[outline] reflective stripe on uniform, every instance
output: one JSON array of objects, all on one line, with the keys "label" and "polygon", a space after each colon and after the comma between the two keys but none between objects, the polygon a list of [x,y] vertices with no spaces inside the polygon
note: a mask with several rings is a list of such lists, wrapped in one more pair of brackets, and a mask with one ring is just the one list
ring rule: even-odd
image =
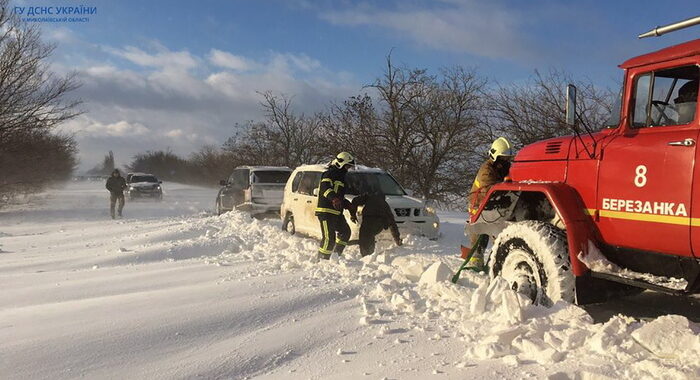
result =
[{"label": "reflective stripe on uniform", "polygon": [[347,242],[336,238],[336,244],[344,246],[347,246],[348,243]]},{"label": "reflective stripe on uniform", "polygon": [[324,197],[328,197],[328,196],[332,191],[333,193],[333,189],[330,189],[330,188],[326,190],[323,194]]},{"label": "reflective stripe on uniform", "polygon": [[339,187],[344,187],[344,183],[341,181],[335,181],[334,184],[334,191],[337,192],[338,192]]},{"label": "reflective stripe on uniform", "polygon": [[324,253],[330,253],[330,251],[328,251],[328,247],[330,243],[330,238],[328,228],[328,224],[326,220],[323,220],[322,223],[323,229],[323,233],[324,245],[318,250]]},{"label": "reflective stripe on uniform", "polygon": [[319,252],[325,255],[329,255],[333,252],[322,248],[319,248]]},{"label": "reflective stripe on uniform", "polygon": [[328,182],[333,183],[332,179],[328,178],[324,178],[319,182]]},{"label": "reflective stripe on uniform", "polygon": [[316,212],[329,213],[335,215],[339,215],[342,213],[338,210],[326,208],[317,207],[315,210]]}]

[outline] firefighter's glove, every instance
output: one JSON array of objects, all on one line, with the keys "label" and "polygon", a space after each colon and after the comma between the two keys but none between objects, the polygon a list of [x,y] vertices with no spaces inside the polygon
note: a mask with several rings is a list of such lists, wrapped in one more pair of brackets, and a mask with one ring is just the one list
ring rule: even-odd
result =
[{"label": "firefighter's glove", "polygon": [[336,197],[331,200],[331,201],[333,208],[335,208],[337,210],[342,210],[343,203],[341,199],[338,197]]}]

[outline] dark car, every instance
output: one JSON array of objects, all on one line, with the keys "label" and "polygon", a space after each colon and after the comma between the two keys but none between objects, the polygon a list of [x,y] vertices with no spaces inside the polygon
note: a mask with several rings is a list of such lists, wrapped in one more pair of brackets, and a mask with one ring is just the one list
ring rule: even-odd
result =
[{"label": "dark car", "polygon": [[272,216],[279,217],[280,206],[283,198],[284,187],[291,173],[291,169],[284,167],[245,166],[236,168],[228,179],[220,181],[221,188],[216,199],[216,209],[218,214],[237,209],[249,212],[254,216]]},{"label": "dark car", "polygon": [[129,173],[127,181],[128,187],[126,194],[130,200],[141,198],[145,198],[154,199],[159,201],[162,200],[163,193],[161,184],[163,183],[155,176],[151,174],[139,173]]}]

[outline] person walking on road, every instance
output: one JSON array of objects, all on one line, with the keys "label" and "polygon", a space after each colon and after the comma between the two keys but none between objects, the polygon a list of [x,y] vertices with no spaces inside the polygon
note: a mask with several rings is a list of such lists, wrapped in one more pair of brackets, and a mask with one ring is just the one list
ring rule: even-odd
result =
[{"label": "person walking on road", "polygon": [[342,210],[351,208],[350,202],[345,199],[346,175],[347,171],[354,166],[355,160],[349,152],[340,152],[330,164],[328,169],[322,174],[318,191],[317,207],[315,213],[319,220],[321,228],[322,237],[318,253],[318,259],[328,260],[334,251],[340,255],[348,243],[351,232]]},{"label": "person walking on road", "polygon": [[376,241],[376,236],[384,230],[389,229],[395,242],[398,246],[402,245],[400,234],[391,209],[389,205],[386,201],[385,194],[380,190],[375,189],[370,193],[363,194],[356,197],[352,200],[352,206],[350,210],[352,223],[357,223],[357,207],[364,206],[362,212],[362,221],[359,233],[359,242],[361,255],[364,257],[374,253]]},{"label": "person walking on road", "polygon": [[111,174],[111,175],[106,182],[105,188],[110,191],[110,214],[113,220],[115,217],[115,206],[118,202],[117,213],[118,217],[122,218],[122,212],[124,205],[125,201],[123,192],[127,187],[126,181],[120,174],[119,170],[115,169]]}]

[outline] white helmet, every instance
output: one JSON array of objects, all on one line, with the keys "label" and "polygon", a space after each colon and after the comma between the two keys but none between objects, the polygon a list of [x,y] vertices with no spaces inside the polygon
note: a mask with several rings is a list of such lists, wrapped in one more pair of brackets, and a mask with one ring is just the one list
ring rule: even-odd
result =
[{"label": "white helmet", "polygon": [[354,166],[355,162],[354,158],[350,153],[346,152],[340,152],[336,157],[331,163],[331,165],[336,167],[340,169],[346,166]]},{"label": "white helmet", "polygon": [[500,137],[493,142],[489,151],[489,157],[492,161],[496,161],[497,158],[503,156],[501,157],[509,158],[514,155],[512,149],[511,145],[507,139],[503,137]]}]

